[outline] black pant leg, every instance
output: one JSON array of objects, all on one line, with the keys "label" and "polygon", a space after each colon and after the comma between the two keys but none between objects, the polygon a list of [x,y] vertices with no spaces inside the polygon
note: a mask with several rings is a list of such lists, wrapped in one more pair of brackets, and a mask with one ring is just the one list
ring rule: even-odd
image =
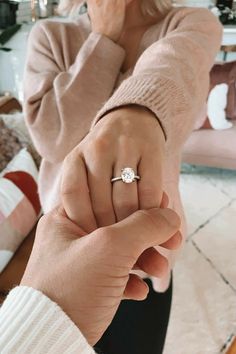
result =
[{"label": "black pant leg", "polygon": [[151,281],[148,278],[146,281],[150,289],[147,299],[141,302],[131,300],[122,302],[111,324],[98,343],[96,344],[95,349],[98,353],[107,354],[162,354],[169,320],[172,295],[172,281],[166,293],[156,293],[153,289]]}]

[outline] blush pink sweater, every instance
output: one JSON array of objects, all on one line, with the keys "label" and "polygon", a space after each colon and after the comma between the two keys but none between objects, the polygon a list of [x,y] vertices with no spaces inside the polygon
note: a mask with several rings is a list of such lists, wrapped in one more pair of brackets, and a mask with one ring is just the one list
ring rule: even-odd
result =
[{"label": "blush pink sweater", "polygon": [[[163,127],[166,137],[166,151],[164,171],[164,188],[170,198],[170,206],[182,216],[184,229],[184,216],[179,195],[178,184],[182,146],[193,129],[207,98],[209,83],[209,73],[220,45],[222,32],[222,27],[216,18],[206,9],[186,8],[173,8],[162,20],[149,28],[140,42],[138,59],[134,67],[122,74],[121,69],[125,56],[124,49],[106,37],[91,31],[91,26],[87,14],[81,15],[77,21],[68,23],[47,20],[37,23],[32,30],[30,35],[24,84],[25,90],[25,101],[24,110],[27,124],[36,148],[43,158],[40,171],[39,188],[40,197],[44,211],[47,212],[60,202],[59,189],[62,163],[65,157],[88,133],[102,116],[110,110],[130,103],[146,107],[154,113]],[[156,280],[155,289],[165,290],[168,285],[168,278]],[[171,254],[160,249],[160,251],[171,258]]]}]

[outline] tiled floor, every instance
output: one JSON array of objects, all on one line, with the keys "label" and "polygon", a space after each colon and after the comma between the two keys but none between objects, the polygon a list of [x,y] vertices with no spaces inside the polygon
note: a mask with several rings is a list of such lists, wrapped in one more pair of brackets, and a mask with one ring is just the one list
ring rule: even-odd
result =
[{"label": "tiled floor", "polygon": [[174,291],[172,311],[164,354],[216,354],[225,353],[236,332],[236,172],[187,166],[183,166],[181,181],[181,190],[187,216],[189,227],[188,237],[186,246],[174,270]]}]

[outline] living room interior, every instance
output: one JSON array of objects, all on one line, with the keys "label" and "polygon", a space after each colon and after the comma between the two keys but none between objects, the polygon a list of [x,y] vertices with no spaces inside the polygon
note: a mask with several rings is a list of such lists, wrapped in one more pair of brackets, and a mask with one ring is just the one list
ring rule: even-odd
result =
[{"label": "living room interior", "polygon": [[[188,229],[186,243],[174,269],[174,291],[170,321],[163,354],[236,354],[236,203],[236,1],[226,0],[175,0],[174,6],[206,7],[222,22],[223,34],[221,46],[210,74],[209,92],[201,124],[197,125],[183,147],[180,183],[180,189],[187,220]],[[26,127],[22,110],[23,101],[24,67],[27,49],[27,41],[29,33],[37,21],[48,18],[67,22],[69,18],[59,17],[57,10],[57,2],[53,0],[20,0],[16,1],[0,0],[0,224],[0,300],[3,302],[9,290],[19,283],[27,263],[34,239],[37,223],[42,213],[37,190],[38,175],[41,158],[34,146]],[[4,221],[10,214],[14,216],[7,226],[3,227]],[[17,171],[22,172],[16,176]]]}]

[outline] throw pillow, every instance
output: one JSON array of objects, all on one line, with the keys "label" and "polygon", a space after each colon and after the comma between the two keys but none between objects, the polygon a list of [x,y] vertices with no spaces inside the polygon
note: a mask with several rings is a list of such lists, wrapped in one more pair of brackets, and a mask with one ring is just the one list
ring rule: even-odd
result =
[{"label": "throw pillow", "polygon": [[12,257],[19,246],[34,226],[37,221],[41,211],[37,188],[38,170],[32,157],[26,149],[22,149],[0,174],[0,271],[1,273]]},{"label": "throw pillow", "polygon": [[210,91],[208,98],[207,107],[208,122],[209,122],[211,127],[216,130],[222,130],[232,128],[233,124],[227,120],[226,115],[227,98],[228,90],[228,85],[224,83],[217,85]]},{"label": "throw pillow", "polygon": [[0,172],[4,168],[21,149],[25,147],[29,151],[37,165],[39,168],[41,158],[37,152],[34,147],[26,126],[24,119],[23,113],[15,113],[13,114],[0,114]]},{"label": "throw pillow", "polygon": [[207,104],[207,114],[208,114],[207,118],[202,120],[200,124],[201,128],[206,129],[227,129],[233,127],[229,120],[236,119],[236,91],[235,87],[236,79],[236,61],[231,62],[217,63],[213,67],[210,73],[210,86],[208,99]]}]

